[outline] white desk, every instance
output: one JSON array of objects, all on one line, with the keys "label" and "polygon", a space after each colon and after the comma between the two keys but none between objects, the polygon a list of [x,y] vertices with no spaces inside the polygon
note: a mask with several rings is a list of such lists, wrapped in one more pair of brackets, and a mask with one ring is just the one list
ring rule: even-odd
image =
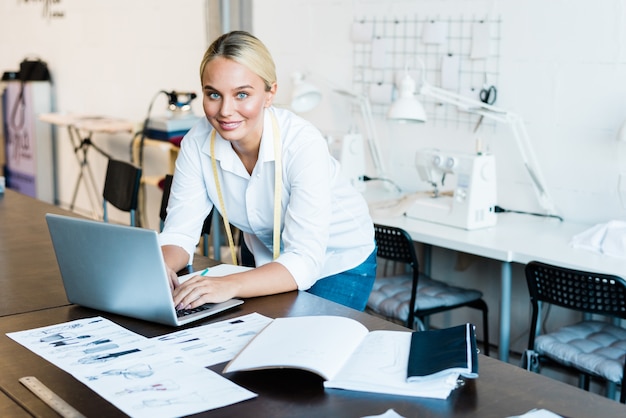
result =
[{"label": "white desk", "polygon": [[588,229],[592,225],[569,222],[561,222],[555,219],[510,213],[499,214],[497,226],[471,231],[413,219],[400,215],[378,215],[374,210],[372,214],[374,222],[402,228],[410,234],[414,241],[501,261],[501,289],[499,359],[508,361],[510,343],[512,262],[525,264],[533,260],[580,270],[608,273],[620,276],[626,276],[626,258],[618,258],[600,255],[587,250],[572,248],[569,243],[572,236]]},{"label": "white desk", "polygon": [[110,134],[121,133],[133,133],[134,125],[129,121],[106,117],[89,115],[54,113],[46,113],[39,116],[40,120],[58,126],[67,127],[71,143],[72,144],[75,156],[80,167],[80,172],[77,178],[70,207],[72,211],[76,201],[80,184],[84,179],[86,189],[92,208],[94,218],[99,218],[100,194],[92,171],[89,165],[88,156],[88,152],[89,148],[93,148],[108,159],[112,158],[109,155],[92,142],[92,137],[94,133],[106,133]]}]

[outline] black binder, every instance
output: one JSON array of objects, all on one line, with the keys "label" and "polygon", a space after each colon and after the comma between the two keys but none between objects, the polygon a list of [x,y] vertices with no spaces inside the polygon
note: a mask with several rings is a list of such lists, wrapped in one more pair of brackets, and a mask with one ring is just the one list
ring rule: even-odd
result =
[{"label": "black binder", "polygon": [[412,332],[407,372],[407,381],[417,381],[448,373],[457,373],[468,378],[478,378],[478,354],[474,324],[466,324],[444,329]]}]

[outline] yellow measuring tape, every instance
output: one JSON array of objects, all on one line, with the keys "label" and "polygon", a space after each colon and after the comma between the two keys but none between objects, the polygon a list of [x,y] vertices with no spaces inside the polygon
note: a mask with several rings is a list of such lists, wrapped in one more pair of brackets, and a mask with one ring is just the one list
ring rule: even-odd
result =
[{"label": "yellow measuring tape", "polygon": [[[275,172],[273,231],[273,260],[277,259],[280,254],[280,233],[281,211],[282,173],[282,154],[279,127],[275,115],[271,112],[274,140]],[[213,129],[210,140],[210,147],[212,167],[214,177],[220,206],[220,210],[227,235],[230,250],[233,264],[238,265],[234,242],[232,235],[219,180],[216,160],[215,157],[215,142],[216,130]]]}]

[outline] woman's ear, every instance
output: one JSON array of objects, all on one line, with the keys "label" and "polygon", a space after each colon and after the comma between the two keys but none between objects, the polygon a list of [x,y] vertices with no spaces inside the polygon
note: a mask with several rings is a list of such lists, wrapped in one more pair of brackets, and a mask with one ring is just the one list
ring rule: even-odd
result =
[{"label": "woman's ear", "polygon": [[266,92],[266,97],[265,106],[263,107],[267,108],[271,106],[277,90],[277,83],[273,82],[271,87],[270,90]]}]

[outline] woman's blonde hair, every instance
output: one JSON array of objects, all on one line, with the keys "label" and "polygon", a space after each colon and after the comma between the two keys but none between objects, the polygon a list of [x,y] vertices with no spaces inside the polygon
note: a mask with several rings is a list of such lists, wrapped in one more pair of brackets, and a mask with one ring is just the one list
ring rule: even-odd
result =
[{"label": "woman's blonde hair", "polygon": [[209,47],[205,53],[200,66],[200,77],[202,77],[205,68],[207,64],[217,57],[221,57],[232,60],[246,67],[260,77],[264,82],[266,91],[270,91],[272,86],[276,81],[276,75],[275,64],[269,51],[261,41],[249,33],[244,31],[233,31],[222,35],[215,40]]}]

